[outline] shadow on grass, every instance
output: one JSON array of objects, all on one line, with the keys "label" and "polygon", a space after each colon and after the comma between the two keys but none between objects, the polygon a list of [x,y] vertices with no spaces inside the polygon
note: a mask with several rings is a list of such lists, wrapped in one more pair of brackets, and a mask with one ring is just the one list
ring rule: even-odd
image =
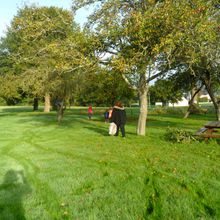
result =
[{"label": "shadow on grass", "polygon": [[93,131],[100,134],[104,136],[108,136],[108,128],[102,126],[104,122],[103,122],[101,117],[97,117],[91,120],[87,119],[88,118],[83,115],[64,115],[63,121],[59,124],[56,120],[56,115],[54,114],[40,113],[42,114],[31,115],[27,115],[27,117],[23,117],[19,119],[19,122],[23,124],[24,123],[33,123],[39,126],[46,126],[50,125],[55,126],[56,129],[63,130],[70,128],[77,127],[80,123],[83,127],[84,128]]},{"label": "shadow on grass", "polygon": [[103,136],[109,136],[108,132],[108,128],[104,128],[100,127],[96,126],[98,127],[92,126],[85,126],[82,128],[85,128],[93,131],[102,135]]},{"label": "shadow on grass", "polygon": [[0,111],[3,113],[8,113],[12,114],[24,112],[33,112],[33,108],[30,106],[24,107],[23,105],[22,107],[16,106],[12,107],[8,106],[6,107],[0,107]]},{"label": "shadow on grass", "polygon": [[11,219],[22,220],[26,220],[25,216],[25,212],[22,203],[22,199],[25,195],[26,194],[31,192],[31,189],[22,171],[8,170],[4,177],[3,183],[0,186],[0,214],[1,220],[7,220]]},{"label": "shadow on grass", "polygon": [[176,122],[167,121],[163,121],[154,119],[154,120],[149,119],[146,124],[147,126],[156,127],[173,127],[180,126],[180,123]]},{"label": "shadow on grass", "polygon": [[[215,114],[192,114],[187,118],[185,120],[189,119],[200,120],[215,121],[216,119],[216,118]],[[180,114],[149,114],[149,117],[153,117],[153,118],[157,117],[164,118],[168,118],[183,119],[184,117],[184,115]]]}]

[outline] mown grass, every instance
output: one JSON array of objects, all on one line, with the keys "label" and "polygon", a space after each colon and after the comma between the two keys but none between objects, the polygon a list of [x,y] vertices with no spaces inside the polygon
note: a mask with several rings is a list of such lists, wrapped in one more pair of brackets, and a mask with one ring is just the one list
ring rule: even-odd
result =
[{"label": "mown grass", "polygon": [[149,114],[147,125],[147,134],[145,138],[135,135],[137,110],[127,110],[128,116],[128,122],[126,126],[127,138],[108,136],[108,125],[103,122],[103,109],[95,109],[96,114],[90,122],[87,118],[86,109],[75,108],[67,110],[63,123],[59,126],[55,120],[55,113],[32,112],[30,107],[24,108],[20,107],[0,109],[0,204],[0,220],[35,219],[47,220],[60,219],[80,219],[84,220],[91,219],[103,220],[114,219],[126,220],[153,219],[190,219],[220,219],[220,151],[219,140],[211,140],[207,145],[204,141],[187,144],[171,144],[164,139],[164,135],[168,127],[180,127],[190,131],[195,131],[208,121],[214,119],[213,115],[192,116],[188,119],[183,119],[181,114],[166,115]]}]

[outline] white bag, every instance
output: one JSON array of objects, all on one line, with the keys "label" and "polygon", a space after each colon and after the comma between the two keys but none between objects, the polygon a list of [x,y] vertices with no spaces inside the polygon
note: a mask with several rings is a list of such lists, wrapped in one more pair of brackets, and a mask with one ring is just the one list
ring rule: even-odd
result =
[{"label": "white bag", "polygon": [[111,124],[110,122],[109,129],[109,135],[115,135],[117,130],[117,126],[113,121]]}]

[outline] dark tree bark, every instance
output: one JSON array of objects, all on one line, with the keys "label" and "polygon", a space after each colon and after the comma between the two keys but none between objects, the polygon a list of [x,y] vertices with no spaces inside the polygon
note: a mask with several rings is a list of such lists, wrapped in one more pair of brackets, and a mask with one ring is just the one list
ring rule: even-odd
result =
[{"label": "dark tree bark", "polygon": [[203,86],[204,85],[200,86],[197,90],[194,91],[196,92],[192,92],[192,96],[188,103],[189,105],[189,106],[185,115],[184,118],[188,118],[188,117],[192,111],[193,108],[194,110],[194,100],[196,96],[202,88]]},{"label": "dark tree bark", "polygon": [[217,99],[213,91],[211,80],[211,76],[209,72],[210,71],[206,71],[205,76],[203,79],[203,82],[210,97],[213,103],[215,110],[216,114],[216,118],[219,122],[220,120],[220,100]]},{"label": "dark tree bark", "polygon": [[206,82],[205,81],[206,90],[207,90],[210,97],[213,103],[215,110],[216,114],[216,118],[219,122],[220,120],[220,101],[218,101],[214,94],[214,93],[210,84]]},{"label": "dark tree bark", "polygon": [[39,103],[38,102],[39,100],[36,96],[33,101],[34,101],[33,106],[33,111],[37,111],[38,109]]},{"label": "dark tree bark", "polygon": [[59,101],[58,103],[57,101],[57,119],[58,123],[62,123],[61,122],[63,118],[64,112],[66,108],[66,106],[63,101]]}]

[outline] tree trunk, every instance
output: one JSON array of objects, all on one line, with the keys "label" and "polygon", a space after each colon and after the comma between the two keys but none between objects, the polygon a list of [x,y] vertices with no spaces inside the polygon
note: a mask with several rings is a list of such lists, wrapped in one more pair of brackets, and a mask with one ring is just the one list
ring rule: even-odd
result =
[{"label": "tree trunk", "polygon": [[50,97],[49,93],[46,93],[45,96],[45,101],[44,112],[50,112]]},{"label": "tree trunk", "polygon": [[33,111],[37,111],[38,109],[38,98],[36,96],[33,101],[34,101],[33,106]]},{"label": "tree trunk", "polygon": [[139,88],[139,93],[140,107],[139,120],[138,118],[137,134],[140,135],[145,135],[146,122],[147,116],[147,99],[148,85],[146,81],[146,77],[145,73],[144,73],[140,75]]},{"label": "tree trunk", "polygon": [[219,122],[220,120],[220,101],[216,101],[218,100],[214,97],[214,99],[210,96],[212,100],[215,110],[216,114],[216,118]]},{"label": "tree trunk", "polygon": [[206,89],[213,103],[215,110],[216,114],[216,118],[219,122],[220,120],[220,101],[216,100],[218,99],[216,98],[214,93],[212,89],[211,82],[210,84],[208,79],[206,79],[204,80],[203,81],[206,87]]},{"label": "tree trunk", "polygon": [[213,100],[212,96],[210,96],[214,106],[216,114],[216,118],[219,122],[220,120],[220,101],[219,103],[215,97],[214,98]]},{"label": "tree trunk", "polygon": [[189,107],[186,113],[185,112],[184,118],[188,118],[188,117],[190,113]]},{"label": "tree trunk", "polygon": [[59,124],[62,120],[63,118],[64,111],[66,108],[66,106],[65,106],[63,101],[60,101],[57,105],[57,120]]},{"label": "tree trunk", "polygon": [[189,106],[185,115],[184,118],[188,118],[188,117],[190,114],[193,108],[195,101],[194,103],[195,98],[201,89],[202,89],[203,85],[201,87],[196,90],[195,88],[192,89],[191,94],[191,98],[188,103],[189,105]]},{"label": "tree trunk", "polygon": [[220,102],[218,102],[217,115],[217,120],[220,121]]}]

